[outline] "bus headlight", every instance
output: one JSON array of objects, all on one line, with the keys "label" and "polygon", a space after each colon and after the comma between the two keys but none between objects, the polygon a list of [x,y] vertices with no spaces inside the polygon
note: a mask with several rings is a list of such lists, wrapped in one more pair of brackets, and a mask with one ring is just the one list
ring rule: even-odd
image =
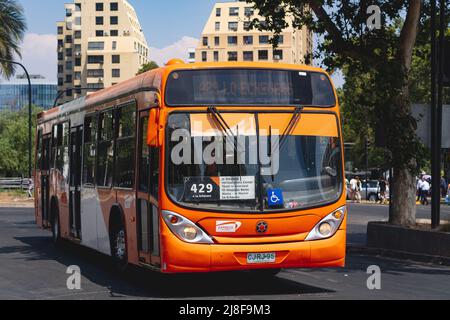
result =
[{"label": "bus headlight", "polygon": [[181,240],[185,242],[194,243],[207,243],[211,244],[215,242],[200,228],[196,224],[184,217],[176,213],[166,210],[162,210],[162,216],[167,225],[172,232]]},{"label": "bus headlight", "polygon": [[343,206],[335,211],[328,215],[319,222],[308,235],[305,240],[306,241],[317,240],[329,238],[333,236],[337,231],[341,225],[346,213],[346,206]]}]

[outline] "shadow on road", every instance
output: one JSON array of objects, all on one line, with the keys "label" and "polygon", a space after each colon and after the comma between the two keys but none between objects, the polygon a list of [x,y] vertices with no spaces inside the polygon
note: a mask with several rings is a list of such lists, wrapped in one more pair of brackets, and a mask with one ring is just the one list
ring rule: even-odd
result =
[{"label": "shadow on road", "polygon": [[81,268],[82,276],[101,287],[108,288],[110,297],[157,298],[198,298],[202,297],[247,296],[261,297],[267,295],[284,295],[327,294],[335,292],[328,289],[307,285],[279,277],[269,278],[258,278],[247,272],[226,272],[199,274],[165,275],[135,267],[131,267],[124,273],[118,273],[111,268],[110,258],[92,250],[66,242],[59,246],[55,246],[48,237],[16,237],[23,245],[0,247],[0,255],[11,253],[20,253],[22,259],[26,261],[47,260],[54,260],[66,266],[77,265]]}]

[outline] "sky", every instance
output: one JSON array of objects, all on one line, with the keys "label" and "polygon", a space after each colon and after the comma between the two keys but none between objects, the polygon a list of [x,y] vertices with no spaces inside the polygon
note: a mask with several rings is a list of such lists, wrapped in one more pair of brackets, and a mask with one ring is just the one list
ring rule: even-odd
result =
[{"label": "sky", "polygon": [[[135,8],[150,49],[150,59],[161,65],[173,57],[187,59],[187,48],[196,47],[199,38],[212,9],[217,0],[128,0]],[[18,0],[23,7],[28,28],[22,46],[22,62],[28,67],[30,74],[41,74],[51,81],[56,81],[56,66],[57,62],[56,51],[56,22],[64,20],[64,3],[73,2],[73,0]],[[335,79],[338,86],[342,79]],[[219,2],[227,2],[233,0],[222,0]]]}]

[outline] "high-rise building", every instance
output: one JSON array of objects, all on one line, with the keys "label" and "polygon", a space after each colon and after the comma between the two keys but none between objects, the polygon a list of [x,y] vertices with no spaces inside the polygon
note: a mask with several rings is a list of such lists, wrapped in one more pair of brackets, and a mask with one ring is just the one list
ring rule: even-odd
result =
[{"label": "high-rise building", "polygon": [[69,101],[86,94],[115,84],[135,76],[141,66],[149,61],[149,49],[134,8],[125,0],[74,0],[74,3],[65,4],[65,20],[57,23],[58,59],[58,92],[65,91],[59,103]]},{"label": "high-rise building", "polygon": [[[249,28],[250,21],[257,18],[261,21],[265,19],[258,15],[258,11],[253,9],[253,5],[244,1],[229,2],[216,3],[204,28],[195,56],[197,62],[232,61],[249,61],[276,62],[296,64],[304,64],[309,62],[307,58],[312,52],[312,32],[305,27],[298,29],[294,29],[291,25],[291,21],[287,21],[290,26],[283,30],[278,39],[278,46],[275,50],[269,40],[274,37],[273,33]],[[287,17],[288,20],[292,19]]]},{"label": "high-rise building", "polygon": [[[9,111],[17,111],[24,107],[28,107],[28,89],[29,91],[28,81],[25,75],[17,75],[14,79],[7,81],[0,81],[0,111],[6,110]],[[52,108],[57,94],[57,86],[56,82],[53,82],[46,79],[41,75],[30,75],[32,98],[32,104],[46,109]]]}]

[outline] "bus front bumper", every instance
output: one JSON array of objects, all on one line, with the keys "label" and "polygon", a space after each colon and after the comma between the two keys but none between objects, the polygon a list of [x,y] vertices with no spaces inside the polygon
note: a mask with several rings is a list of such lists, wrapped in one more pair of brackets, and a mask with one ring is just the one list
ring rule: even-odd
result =
[{"label": "bus front bumper", "polygon": [[[346,231],[342,229],[337,231],[333,237],[323,240],[267,244],[242,244],[238,245],[218,244],[192,244],[181,241],[167,229],[162,233],[162,260],[161,271],[165,273],[179,273],[202,272],[280,268],[308,268],[331,267],[344,267],[345,263],[346,239]],[[247,253],[275,253],[275,262],[265,263],[247,263]]]}]

